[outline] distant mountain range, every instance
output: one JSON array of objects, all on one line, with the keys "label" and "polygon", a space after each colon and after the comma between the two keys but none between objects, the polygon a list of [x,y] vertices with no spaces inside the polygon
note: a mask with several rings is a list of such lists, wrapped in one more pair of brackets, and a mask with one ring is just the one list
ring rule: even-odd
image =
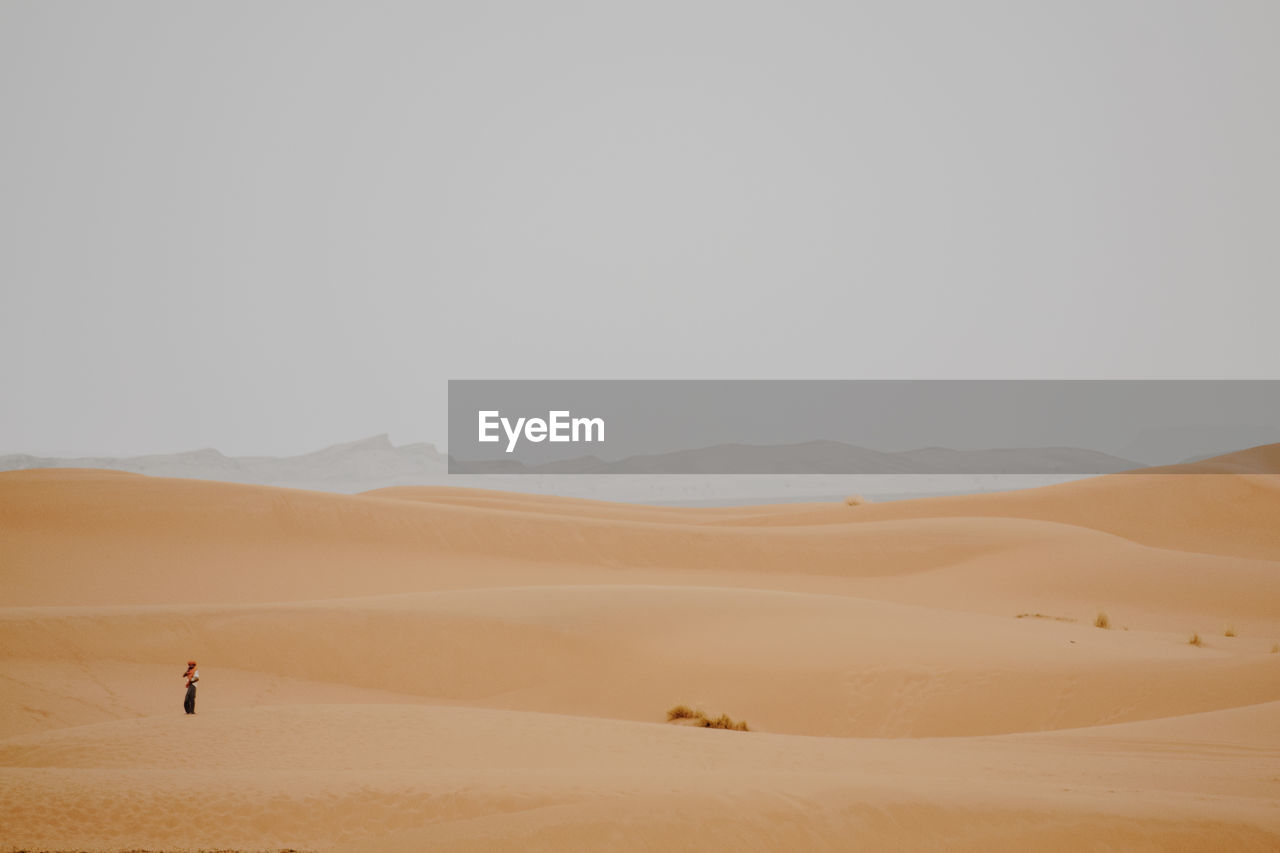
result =
[{"label": "distant mountain range", "polygon": [[158,476],[199,479],[333,491],[351,492],[393,485],[412,485],[438,479],[447,473],[447,460],[432,444],[423,443],[394,446],[386,434],[332,446],[311,453],[289,457],[229,457],[212,448],[179,453],[126,457],[92,457],[70,458],[40,457],[23,454],[0,456],[0,470],[40,468],[102,468]]},{"label": "distant mountain range", "polygon": [[[453,460],[453,474],[560,475],[746,474],[761,475],[849,475],[1002,474],[1082,475],[1108,473],[1142,467],[1130,460],[1078,448],[967,450],[928,448],[899,452],[882,452],[834,441],[814,441],[787,445],[722,444],[709,447],[607,461],[591,456],[532,466],[509,460],[468,462]],[[124,457],[42,457],[23,454],[0,456],[0,471],[50,467],[104,468],[151,475],[350,492],[396,485],[438,483],[449,474],[449,459],[428,442],[395,446],[385,434],[292,457],[231,457],[211,448],[179,453]]]},{"label": "distant mountain range", "polygon": [[395,446],[385,434],[292,457],[229,457],[214,449],[130,457],[43,457],[24,454],[0,455],[0,471],[39,468],[99,468],[162,476],[350,493],[407,485],[470,487],[649,503],[715,504],[841,499],[854,491],[878,500],[933,494],[955,494],[1020,488],[1145,467],[1129,459],[1078,448],[967,450],[928,448],[886,453],[830,440],[771,446],[728,444],[662,454],[640,455],[610,462],[591,455],[527,468],[514,461],[454,463],[454,473],[449,473],[449,458],[428,442]]}]

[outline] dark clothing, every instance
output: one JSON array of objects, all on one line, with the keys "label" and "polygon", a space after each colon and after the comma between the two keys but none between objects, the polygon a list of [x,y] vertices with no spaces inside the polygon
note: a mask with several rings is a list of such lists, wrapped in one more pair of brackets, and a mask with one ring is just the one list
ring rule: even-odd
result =
[{"label": "dark clothing", "polygon": [[184,702],[184,709],[187,714],[195,714],[196,686],[194,683],[188,685]]}]

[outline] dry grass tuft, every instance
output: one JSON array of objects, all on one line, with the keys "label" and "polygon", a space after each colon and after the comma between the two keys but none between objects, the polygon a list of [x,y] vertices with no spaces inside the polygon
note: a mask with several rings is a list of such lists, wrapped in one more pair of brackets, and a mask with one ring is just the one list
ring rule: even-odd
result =
[{"label": "dry grass tuft", "polygon": [[1236,628],[1232,625],[1228,625],[1224,630],[1224,636],[1229,638],[1233,638],[1237,636]]},{"label": "dry grass tuft", "polygon": [[1203,642],[1198,632],[1194,632],[1188,640],[1188,644],[1194,646],[1198,647],[1203,646]]},{"label": "dry grass tuft", "polygon": [[745,731],[749,730],[745,721],[734,722],[727,714],[722,714],[714,719],[709,719],[703,718],[702,723],[703,727],[724,729],[729,730]]},{"label": "dry grass tuft", "polygon": [[1099,611],[1094,621],[1094,626],[1101,629],[1110,629],[1110,622],[1107,612]]},{"label": "dry grass tuft", "polygon": [[1021,619],[1025,618],[1046,619],[1063,622],[1076,622],[1077,620],[1070,617],[1058,616],[1054,616],[1037,612],[1038,613],[1023,613],[1017,614],[1016,618]]},{"label": "dry grass tuft", "polygon": [[690,708],[684,705],[677,705],[667,711],[667,718],[669,722],[681,719],[689,719],[695,721],[698,726],[706,728],[714,728],[739,731],[750,731],[745,721],[735,721],[724,713],[713,719],[708,717],[703,711]]},{"label": "dry grass tuft", "polygon": [[861,506],[870,503],[870,501],[860,495],[849,495],[845,500],[845,504],[848,506]]}]

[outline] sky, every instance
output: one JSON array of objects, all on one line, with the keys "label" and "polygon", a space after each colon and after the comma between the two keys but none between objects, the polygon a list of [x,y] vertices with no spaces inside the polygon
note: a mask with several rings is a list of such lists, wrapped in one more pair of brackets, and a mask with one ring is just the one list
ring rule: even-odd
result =
[{"label": "sky", "polygon": [[1261,1],[632,3],[2,2],[0,29],[0,452],[121,455],[215,447],[229,454],[290,454],[384,432],[396,442],[445,441],[447,379],[497,378],[1280,378],[1280,157],[1280,3]]}]

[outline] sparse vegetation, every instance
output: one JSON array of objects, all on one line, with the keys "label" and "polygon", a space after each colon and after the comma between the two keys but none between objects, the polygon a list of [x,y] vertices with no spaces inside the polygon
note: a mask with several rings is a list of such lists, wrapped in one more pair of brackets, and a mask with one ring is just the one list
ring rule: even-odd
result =
[{"label": "sparse vegetation", "polygon": [[1048,619],[1064,622],[1076,622],[1077,620],[1071,617],[1057,616],[1053,616],[1037,612],[1038,613],[1023,613],[1017,614],[1016,618],[1022,619],[1025,618]]},{"label": "sparse vegetation", "polygon": [[714,719],[709,719],[703,718],[702,723],[703,727],[742,731],[749,731],[746,721],[733,721],[727,714],[722,714]]},{"label": "sparse vegetation", "polygon": [[1110,621],[1107,613],[1103,611],[1099,611],[1094,621],[1094,626],[1101,629],[1110,629]]},{"label": "sparse vegetation", "polygon": [[1271,653],[1274,654],[1280,653],[1280,643],[1274,643],[1271,648]]},{"label": "sparse vegetation", "polygon": [[749,730],[747,723],[743,721],[735,721],[726,714],[722,714],[713,719],[708,717],[703,711],[690,708],[684,705],[677,705],[668,710],[667,717],[669,722],[682,719],[692,720],[700,727],[732,730],[745,732]]},{"label": "sparse vegetation", "polygon": [[1236,628],[1232,625],[1228,625],[1224,630],[1224,636],[1229,638],[1233,638],[1237,636]]},{"label": "sparse vegetation", "polygon": [[1190,645],[1199,647],[1203,645],[1203,642],[1198,632],[1193,632],[1187,643]]},{"label": "sparse vegetation", "polygon": [[862,496],[857,494],[848,496],[845,500],[845,504],[848,506],[860,506],[871,502]]}]

